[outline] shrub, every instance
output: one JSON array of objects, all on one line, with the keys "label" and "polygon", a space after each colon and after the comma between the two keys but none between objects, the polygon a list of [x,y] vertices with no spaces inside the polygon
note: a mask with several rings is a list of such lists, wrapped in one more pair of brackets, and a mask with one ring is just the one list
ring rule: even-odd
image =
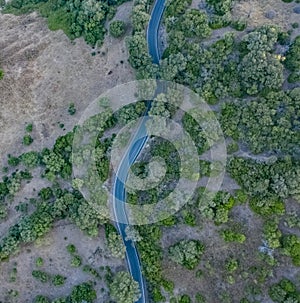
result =
[{"label": "shrub", "polygon": [[27,146],[31,144],[33,142],[33,138],[29,135],[25,135],[23,138],[23,144]]},{"label": "shrub", "polygon": [[69,105],[68,112],[70,115],[74,115],[76,112],[75,104],[73,103],[72,103]]},{"label": "shrub", "polygon": [[32,270],[32,276],[41,282],[44,283],[48,282],[50,278],[49,274],[46,273],[46,272],[38,270],[34,270],[33,272]]},{"label": "shrub", "polygon": [[35,262],[36,266],[39,267],[43,266],[44,262],[44,260],[40,257],[38,257]]},{"label": "shrub", "polygon": [[76,255],[72,258],[71,262],[71,266],[74,267],[80,267],[82,263],[82,260],[80,256]]},{"label": "shrub", "polygon": [[66,277],[59,275],[54,275],[52,279],[52,284],[55,286],[60,286],[64,285],[66,278]]},{"label": "shrub", "polygon": [[125,32],[126,28],[125,29],[125,24],[124,22],[120,20],[116,20],[116,21],[111,22],[109,27],[109,31],[112,37],[118,38],[122,36]]},{"label": "shrub", "polygon": [[204,245],[200,242],[196,240],[183,240],[169,247],[168,251],[169,253],[169,257],[175,262],[181,265],[182,265],[188,269],[194,269],[198,264],[200,260],[201,256],[204,251]]},{"label": "shrub", "polygon": [[31,123],[27,125],[26,126],[25,128],[26,132],[32,132],[33,128],[33,124]]}]

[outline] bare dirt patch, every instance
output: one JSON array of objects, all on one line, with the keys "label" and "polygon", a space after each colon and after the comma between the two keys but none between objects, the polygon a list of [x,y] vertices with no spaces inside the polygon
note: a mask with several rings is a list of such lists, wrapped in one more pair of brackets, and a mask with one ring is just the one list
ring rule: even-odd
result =
[{"label": "bare dirt patch", "polygon": [[[276,25],[280,27],[285,30],[289,30],[291,28],[291,24],[295,22],[299,22],[299,15],[295,14],[292,10],[298,5],[295,3],[286,3],[282,1],[274,0],[244,0],[236,3],[234,7],[232,12],[233,16],[237,18],[241,18],[247,20],[249,26],[252,28],[265,24]],[[295,30],[293,35],[299,35],[299,30]]]},{"label": "bare dirt patch", "polygon": [[[39,149],[43,146],[51,146],[55,138],[70,130],[75,125],[86,106],[107,89],[134,79],[134,73],[127,61],[127,53],[124,39],[115,39],[107,37],[101,49],[95,50],[96,54],[92,56],[93,51],[81,38],[71,42],[62,31],[51,32],[47,27],[45,20],[34,13],[24,16],[0,15],[1,28],[0,33],[0,60],[6,76],[0,83],[0,89],[1,93],[0,100],[1,111],[0,116],[0,148],[2,160],[6,158],[7,153],[19,153],[25,150],[21,142],[24,135],[24,127],[26,123],[33,122],[34,126],[33,136],[35,140],[28,149]],[[129,23],[131,3],[125,3],[117,14],[117,18]],[[68,107],[71,102],[75,103],[77,111],[76,115],[71,117],[68,113]],[[59,127],[58,122],[63,123],[65,131]]]}]

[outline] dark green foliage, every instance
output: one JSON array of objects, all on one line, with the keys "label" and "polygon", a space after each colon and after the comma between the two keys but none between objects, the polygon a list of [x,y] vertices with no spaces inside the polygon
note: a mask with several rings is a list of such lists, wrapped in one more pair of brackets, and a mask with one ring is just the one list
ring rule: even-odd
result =
[{"label": "dark green foliage", "polygon": [[70,254],[74,254],[76,252],[76,248],[75,245],[71,244],[69,244],[69,246],[68,244],[66,248],[67,250]]},{"label": "dark green foliage", "polygon": [[101,277],[99,273],[92,267],[89,265],[84,265],[82,269],[84,273],[85,272],[91,274],[93,276],[98,279],[101,279]]},{"label": "dark green foliage", "polygon": [[32,132],[33,128],[33,124],[31,123],[29,124],[27,124],[25,128],[26,132]]},{"label": "dark green foliage", "polygon": [[44,262],[44,260],[40,257],[38,257],[35,262],[37,267],[39,267],[43,266]]},{"label": "dark green foliage", "polygon": [[45,188],[43,188],[39,191],[38,195],[40,196],[43,201],[46,201],[52,198],[53,198],[53,192],[51,188],[49,187]]},{"label": "dark green foliage", "polygon": [[20,162],[21,160],[17,157],[11,156],[9,153],[8,158],[8,164],[11,166],[17,166]]},{"label": "dark green foliage", "polygon": [[27,146],[31,144],[33,142],[33,138],[29,135],[25,135],[23,138],[23,144]]},{"label": "dark green foliage", "polygon": [[237,260],[233,258],[230,258],[225,261],[225,267],[227,272],[231,273],[237,270],[239,265],[239,264],[238,260]]},{"label": "dark green foliage", "polygon": [[44,296],[40,295],[39,295],[37,296],[36,296],[33,302],[34,303],[49,303],[51,302],[50,299]]},{"label": "dark green foliage", "polygon": [[207,0],[207,3],[211,5],[214,9],[215,13],[218,15],[223,15],[230,11],[232,7],[233,1],[234,0]]},{"label": "dark green foliage", "polygon": [[0,71],[0,82],[4,77],[4,72],[1,68]]},{"label": "dark green foliage", "polygon": [[297,266],[300,266],[300,238],[295,235],[284,235],[282,238],[282,245],[284,253],[292,258],[293,264]]},{"label": "dark green foliage", "polygon": [[112,281],[109,285],[110,293],[115,302],[119,303],[136,302],[141,296],[141,295],[138,282],[134,280],[133,279],[129,273],[124,271],[120,271],[122,272],[119,272],[114,276]]},{"label": "dark green foliage", "polygon": [[278,35],[278,41],[280,45],[288,45],[290,41],[290,37],[289,33],[285,32],[279,32]]},{"label": "dark green foliage", "polygon": [[206,14],[195,9],[191,9],[186,11],[184,15],[178,20],[178,30],[179,30],[185,33],[186,37],[193,38],[197,38],[202,39],[207,37],[211,35],[211,31],[208,25],[208,19]]},{"label": "dark green foliage", "polygon": [[280,240],[282,235],[281,232],[278,227],[279,222],[278,219],[274,218],[272,218],[270,219],[264,223],[264,227],[263,232],[266,242],[267,240],[268,247],[273,248],[273,249],[276,248],[280,247]]},{"label": "dark green foliage", "polygon": [[15,206],[15,210],[26,214],[28,213],[28,203],[22,202],[24,203],[19,203],[19,204]]},{"label": "dark green foliage", "polygon": [[198,264],[200,260],[202,254],[204,250],[204,247],[202,243],[198,241],[194,240],[183,240],[169,247],[168,251],[169,253],[169,257],[175,262],[182,265],[188,269],[194,269]]},{"label": "dark green foliage", "polygon": [[[263,163],[248,159],[234,158],[229,162],[228,168],[231,175],[244,189],[250,196],[257,197],[252,202],[252,207],[263,214],[271,214],[273,211],[278,214],[283,213],[284,208],[280,198],[286,198],[290,196],[299,197],[300,192],[299,187],[299,175],[297,172],[299,169],[300,163],[289,157],[285,157],[284,159],[279,159],[272,163]],[[267,208],[265,210],[261,207],[266,204]]]},{"label": "dark green foliage", "polygon": [[205,303],[206,301],[205,297],[201,293],[197,293],[195,297],[195,301],[198,303]]},{"label": "dark green foliage", "polygon": [[109,31],[112,37],[118,38],[122,36],[125,32],[126,29],[125,24],[123,21],[119,20],[114,20],[116,21],[111,22],[109,27]]},{"label": "dark green foliage", "polygon": [[34,151],[30,151],[30,152],[25,153],[20,156],[21,160],[22,163],[28,168],[34,168],[38,166],[40,162],[40,158],[39,153]]},{"label": "dark green foliage", "polygon": [[285,92],[269,92],[266,96],[259,98],[247,103],[227,103],[223,106],[221,114],[221,123],[224,133],[235,140],[240,140],[247,143],[252,152],[257,153],[268,151],[280,153],[281,152],[288,153],[293,155],[299,153],[298,142],[300,141],[299,122],[297,118],[300,114],[300,89],[298,88]]},{"label": "dark green foliage", "polygon": [[190,297],[188,295],[184,294],[183,296],[182,294],[179,298],[178,303],[191,303],[192,301]]},{"label": "dark green foliage", "polygon": [[241,233],[236,232],[229,229],[225,229],[225,230],[220,231],[220,234],[222,238],[223,238],[225,242],[231,242],[244,243],[246,239],[245,235]]},{"label": "dark green foliage", "polygon": [[111,255],[116,258],[124,258],[125,256],[125,247],[124,245],[121,237],[114,226],[110,224],[106,224],[105,227],[105,231],[108,249],[109,249]]},{"label": "dark green foliage", "polygon": [[82,263],[82,260],[80,256],[78,255],[74,255],[72,258],[71,262],[71,266],[74,267],[80,267]]},{"label": "dark green foliage", "polygon": [[285,210],[285,206],[283,201],[274,196],[271,195],[267,197],[255,197],[251,199],[250,200],[250,206],[253,211],[263,216],[267,216],[275,214],[280,215],[284,214]]},{"label": "dark green foliage", "polygon": [[199,210],[201,215],[206,218],[214,221],[217,226],[228,221],[228,215],[230,210],[234,205],[235,202],[233,197],[227,192],[220,191],[216,194],[207,192],[205,192],[203,188],[199,188],[198,195],[198,204]]},{"label": "dark green foliage", "polygon": [[72,303],[82,303],[82,301],[88,302],[89,303],[94,302],[95,299],[97,299],[96,291],[94,289],[91,282],[85,282],[74,287],[71,294],[70,299]]},{"label": "dark green foliage", "polygon": [[7,186],[6,182],[0,182],[0,202],[4,201],[5,197],[9,194],[9,190]]},{"label": "dark green foliage", "polygon": [[239,150],[239,146],[237,142],[234,141],[232,142],[227,145],[227,152],[228,154],[232,154],[238,151]]},{"label": "dark green foliage", "polygon": [[272,285],[269,290],[269,295],[273,301],[277,303],[292,302],[299,302],[300,300],[300,293],[292,282],[286,278],[283,278],[279,283],[275,284]]},{"label": "dark green foliage", "polygon": [[[207,141],[204,133],[201,127],[197,121],[190,115],[188,113],[184,113],[184,115],[182,121],[183,126],[184,130],[188,132],[197,148],[199,154],[202,154],[208,147]],[[203,162],[200,163],[200,168],[203,173],[203,175],[206,175],[207,169],[207,163]]]},{"label": "dark green foliage", "polygon": [[289,78],[289,81],[292,82],[296,82],[300,80],[300,36],[298,36],[294,41],[289,50],[286,56],[285,65],[292,73]]},{"label": "dark green foliage", "polygon": [[231,25],[232,28],[238,31],[243,31],[245,30],[247,26],[247,22],[244,20],[235,20],[237,21],[232,21],[230,25]]},{"label": "dark green foliage", "polygon": [[65,277],[61,275],[54,275],[52,278],[52,284],[55,286],[61,286],[65,284],[66,277]]},{"label": "dark green foliage", "polygon": [[137,226],[139,232],[143,240],[137,242],[138,249],[140,258],[143,265],[144,274],[148,282],[154,287],[160,287],[163,279],[162,274],[162,249],[159,241],[161,237],[161,231],[159,227],[155,225],[151,225],[147,226]]},{"label": "dark green foliage", "polygon": [[2,203],[4,202],[0,202],[0,221],[6,218],[8,213],[7,210],[6,206]]},{"label": "dark green foliage", "polygon": [[127,40],[127,45],[129,53],[129,61],[133,68],[138,69],[145,68],[152,65],[152,61],[151,58],[148,53],[147,47],[147,43],[145,37],[143,33],[135,33],[134,35]]},{"label": "dark green foliage", "polygon": [[166,18],[169,17],[182,15],[191,4],[192,2],[192,0],[174,0],[170,1],[167,1],[166,9],[165,14]]},{"label": "dark green foliage", "polygon": [[75,104],[73,103],[72,103],[69,105],[68,112],[70,115],[74,115],[76,112]]},{"label": "dark green foliage", "polygon": [[32,276],[36,279],[43,283],[45,283],[49,281],[50,279],[50,275],[43,271],[38,270],[34,270],[33,272],[32,270]]}]

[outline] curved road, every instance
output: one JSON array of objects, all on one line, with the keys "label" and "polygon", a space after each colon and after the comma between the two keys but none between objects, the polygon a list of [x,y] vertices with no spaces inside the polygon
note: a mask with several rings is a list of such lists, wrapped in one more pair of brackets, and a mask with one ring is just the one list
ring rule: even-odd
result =
[{"label": "curved road", "polygon": [[[140,259],[134,242],[130,241],[126,241],[126,234],[125,230],[128,224],[118,223],[121,222],[128,222],[125,210],[126,195],[125,186],[121,180],[126,180],[130,167],[135,161],[148,139],[145,122],[147,121],[148,117],[144,116],[133,139],[132,140],[120,164],[116,174],[116,177],[113,189],[113,206],[116,222],[116,226],[123,240],[126,250],[126,259],[129,270],[134,280],[138,282],[141,290],[141,298],[136,302],[141,303],[146,303],[146,288],[144,279],[142,273]],[[165,7],[165,0],[156,0],[153,7],[147,30],[147,38],[149,54],[152,58],[153,63],[158,64],[161,56],[160,55],[158,44],[158,31]]]}]

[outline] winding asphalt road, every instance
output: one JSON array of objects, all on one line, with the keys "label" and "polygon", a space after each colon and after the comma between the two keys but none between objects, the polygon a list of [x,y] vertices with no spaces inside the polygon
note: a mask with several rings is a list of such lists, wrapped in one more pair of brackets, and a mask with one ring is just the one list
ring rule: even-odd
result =
[{"label": "winding asphalt road", "polygon": [[[130,167],[134,162],[145,145],[148,139],[146,127],[147,115],[142,118],[142,119],[134,136],[122,160],[116,173],[116,177],[113,189],[113,206],[116,222],[116,226],[123,240],[126,250],[126,259],[130,273],[135,281],[139,283],[141,292],[141,296],[137,303],[146,303],[146,290],[145,281],[142,274],[141,264],[135,243],[130,240],[126,241],[126,234],[125,230],[128,225],[124,223],[118,223],[121,222],[128,222],[125,209],[126,195],[125,186],[122,180],[126,180],[127,178]],[[149,53],[152,58],[153,63],[158,64],[161,57],[158,45],[158,31],[165,7],[165,0],[156,0],[153,7],[147,31],[147,35],[148,49]]]}]

